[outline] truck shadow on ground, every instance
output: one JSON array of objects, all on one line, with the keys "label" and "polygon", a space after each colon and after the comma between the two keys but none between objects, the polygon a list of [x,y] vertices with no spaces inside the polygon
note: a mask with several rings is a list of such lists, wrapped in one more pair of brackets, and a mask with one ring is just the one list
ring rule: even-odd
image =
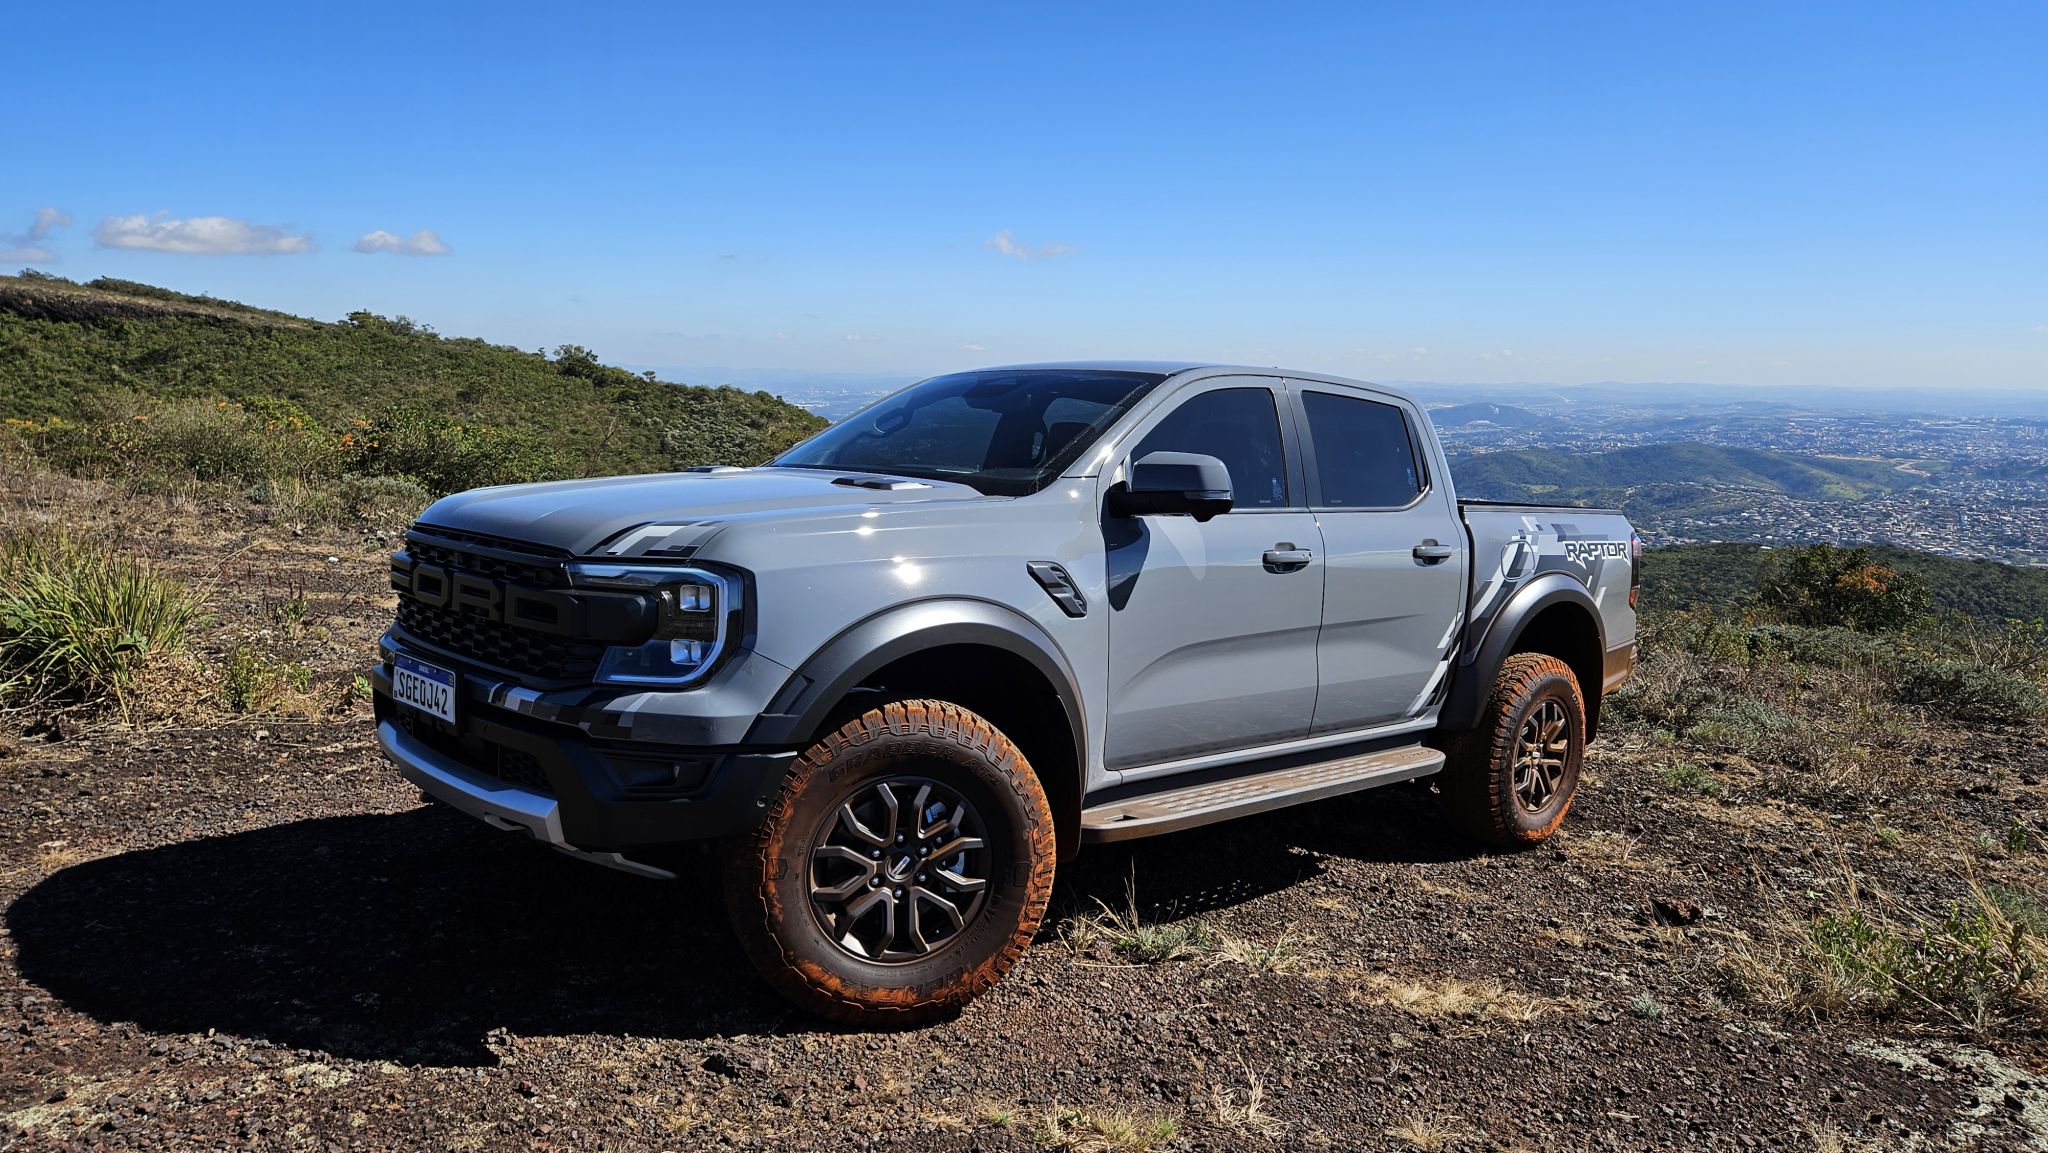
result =
[{"label": "truck shadow on ground", "polygon": [[[495,1065],[488,1034],[501,1027],[523,1035],[603,1033],[692,1038],[819,1028],[766,991],[731,937],[708,858],[685,861],[679,883],[647,881],[568,860],[433,806],[400,813],[316,819],[126,853],[66,868],[23,894],[5,911],[21,974],[82,1014],[163,1034],[219,1032],[361,1059],[444,1065]],[[1323,854],[1438,857],[1444,843],[1413,828],[1412,804],[1371,806],[1343,800],[1160,839],[1094,850],[1065,870],[1053,911],[1121,904],[1133,872],[1146,916],[1191,914],[1249,900],[1315,878]]]}]

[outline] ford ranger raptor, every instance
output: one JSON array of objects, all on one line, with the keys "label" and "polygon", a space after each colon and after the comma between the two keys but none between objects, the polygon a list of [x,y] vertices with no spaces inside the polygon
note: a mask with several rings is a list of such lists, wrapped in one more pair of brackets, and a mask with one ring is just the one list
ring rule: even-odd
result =
[{"label": "ford ranger raptor", "polygon": [[1107,362],[1028,365],[942,375],[897,392],[761,465],[487,488],[449,496],[426,509],[390,562],[398,609],[374,671],[376,731],[385,754],[432,799],[580,858],[659,878],[662,849],[694,841],[713,845],[737,937],[768,981],[807,1010],[852,1025],[912,1024],[952,1012],[1003,977],[1040,925],[1059,863],[1095,844],[1159,835],[1434,774],[1450,826],[1487,845],[1510,849],[1542,842],[1566,817],[1604,695],[1631,673],[1641,541],[1616,511],[1460,501],[1426,410],[1400,391],[1320,374],[1197,363]]}]

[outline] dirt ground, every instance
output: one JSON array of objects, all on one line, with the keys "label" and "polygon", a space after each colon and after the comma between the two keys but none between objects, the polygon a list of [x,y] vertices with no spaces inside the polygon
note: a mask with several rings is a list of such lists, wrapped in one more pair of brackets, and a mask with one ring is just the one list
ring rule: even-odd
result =
[{"label": "dirt ground", "polygon": [[[730,937],[704,860],[668,884],[605,872],[422,803],[375,755],[366,707],[349,697],[390,606],[377,536],[266,525],[238,505],[165,500],[146,516],[63,489],[14,495],[9,521],[131,524],[122,542],[210,586],[215,619],[197,646],[209,661],[243,643],[304,662],[309,680],[250,717],[204,713],[150,729],[75,717],[0,743],[0,1149],[116,1148],[435,1149],[1917,1149],[2048,1150],[2048,1046],[2040,1036],[1775,1013],[1730,997],[1718,973],[1728,950],[1820,902],[1852,872],[1903,896],[1939,898],[1964,872],[2024,880],[2043,858],[1973,858],[1979,833],[2048,806],[2048,732],[1972,733],[1924,765],[1939,800],[1912,813],[1841,812],[1793,804],[1744,786],[1755,767],[1719,765],[1731,787],[1719,798],[1673,791],[1625,740],[1597,745],[1566,831],[1542,850],[1485,856],[1444,835],[1427,781],[1084,855],[1062,871],[1049,926],[1006,982],[951,1023],[887,1035],[830,1029],[787,1009],[757,981]],[[1128,906],[1132,893],[1144,921],[1203,926],[1209,943],[1178,959],[1139,964],[1089,932],[1089,913]]]}]

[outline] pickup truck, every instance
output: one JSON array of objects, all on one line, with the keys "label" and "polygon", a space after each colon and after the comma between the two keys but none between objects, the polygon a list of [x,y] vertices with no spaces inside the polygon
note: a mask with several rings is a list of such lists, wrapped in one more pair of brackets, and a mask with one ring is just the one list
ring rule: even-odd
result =
[{"label": "pickup truck", "polygon": [[663,847],[709,842],[740,942],[769,982],[804,1008],[845,1024],[912,1024],[952,1012],[1002,978],[1040,926],[1058,865],[1089,845],[1163,834],[1433,774],[1449,824],[1491,847],[1542,842],[1565,818],[1605,694],[1632,671],[1640,540],[1615,511],[1460,502],[1425,409],[1396,390],[1315,373],[1183,363],[1104,362],[1025,365],[939,376],[896,393],[761,465],[487,488],[446,497],[425,511],[390,562],[398,609],[374,670],[376,733],[386,755],[430,798],[588,861],[664,879]]}]

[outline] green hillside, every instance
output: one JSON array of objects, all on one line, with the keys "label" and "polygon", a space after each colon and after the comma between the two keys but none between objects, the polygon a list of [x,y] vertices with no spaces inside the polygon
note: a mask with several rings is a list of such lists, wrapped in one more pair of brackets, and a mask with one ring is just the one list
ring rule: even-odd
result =
[{"label": "green hillside", "polygon": [[[1994,561],[1953,558],[1888,546],[1869,546],[1873,560],[1926,581],[1935,613],[1955,612],[1986,621],[2048,619],[2048,568],[2015,566]],[[1644,556],[1643,593],[1647,605],[1662,609],[1738,605],[1756,594],[1759,575],[1771,550],[1753,544],[1719,543],[1650,549]]]},{"label": "green hillside", "polygon": [[478,463],[509,462],[485,479],[666,470],[703,463],[757,463],[824,424],[818,418],[765,392],[666,384],[601,364],[588,350],[565,345],[552,358],[475,339],[443,337],[422,324],[360,312],[332,324],[106,278],[84,285],[45,276],[0,277],[0,417],[79,471],[98,457],[116,463],[130,446],[111,429],[154,419],[192,422],[191,413],[225,402],[303,438],[331,433],[355,472],[405,474],[439,489],[473,478],[463,471],[439,478],[417,475],[428,468],[373,457],[407,439],[419,457],[466,453]]},{"label": "green hillside", "polygon": [[1578,454],[1539,450],[1519,450],[1466,455],[1453,460],[1453,473],[1460,495],[1473,498],[1641,506],[1637,490],[1685,485],[1681,492],[1649,493],[1651,504],[1697,504],[1701,485],[1743,488],[1814,499],[1860,499],[1921,484],[1925,478],[1899,472],[1891,462],[1819,457],[1690,443],[1673,443]]}]

